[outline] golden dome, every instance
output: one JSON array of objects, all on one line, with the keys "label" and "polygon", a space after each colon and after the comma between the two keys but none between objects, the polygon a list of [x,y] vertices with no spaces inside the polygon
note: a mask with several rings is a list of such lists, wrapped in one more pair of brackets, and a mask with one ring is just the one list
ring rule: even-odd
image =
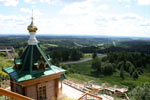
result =
[{"label": "golden dome", "polygon": [[28,32],[35,32],[39,29],[35,26],[34,27],[33,18],[32,16],[32,20],[31,24],[26,28],[30,31]]}]

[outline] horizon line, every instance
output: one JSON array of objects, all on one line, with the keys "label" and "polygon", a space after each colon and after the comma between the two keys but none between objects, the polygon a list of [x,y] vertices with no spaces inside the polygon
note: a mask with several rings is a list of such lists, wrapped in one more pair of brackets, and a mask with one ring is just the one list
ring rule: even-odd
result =
[{"label": "horizon line", "polygon": [[[150,38],[150,35],[149,37],[147,36],[123,36],[109,35],[88,35],[90,34],[86,35],[84,35],[80,34],[82,35],[78,34],[71,35],[67,34],[52,34],[48,33],[50,34],[38,34],[35,36],[78,36],[83,37],[81,36],[87,37],[92,36],[93,37],[97,36],[100,37],[98,36],[107,37],[117,37],[130,38]],[[12,36],[31,36],[29,34],[19,33],[12,34],[14,33],[10,34],[8,33],[6,34],[0,34],[0,36],[9,36],[7,35]]]}]

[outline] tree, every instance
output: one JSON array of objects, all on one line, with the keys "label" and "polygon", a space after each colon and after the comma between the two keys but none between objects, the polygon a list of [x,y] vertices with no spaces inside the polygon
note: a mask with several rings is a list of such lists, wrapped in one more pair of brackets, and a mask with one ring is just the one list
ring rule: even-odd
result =
[{"label": "tree", "polygon": [[93,66],[91,66],[94,71],[94,75],[96,75],[101,73],[101,59],[99,58],[97,58],[93,60],[92,65]]},{"label": "tree", "polygon": [[125,70],[130,73],[131,69],[135,68],[133,67],[135,66],[131,63],[133,62],[127,61],[125,63]]},{"label": "tree", "polygon": [[63,50],[62,53],[62,60],[64,61],[68,61],[69,59],[69,53],[70,55],[69,50]]},{"label": "tree", "polygon": [[53,59],[60,61],[61,61],[61,55],[60,51],[56,50],[57,51],[53,51],[51,55]]},{"label": "tree", "polygon": [[131,77],[133,73],[135,70],[135,68],[134,67],[130,67],[129,70],[130,75]]},{"label": "tree", "polygon": [[51,63],[54,65],[59,66],[59,61],[56,57],[55,59],[52,59]]},{"label": "tree", "polygon": [[120,72],[120,76],[123,80],[125,78],[124,75],[124,70],[122,65],[121,67]]},{"label": "tree", "polygon": [[114,63],[116,55],[115,57],[115,53],[109,53],[109,54],[108,58],[109,62]]},{"label": "tree", "polygon": [[66,70],[65,74],[69,74],[68,73],[70,69],[70,65],[68,68],[68,65],[63,65],[62,68]]},{"label": "tree", "polygon": [[72,49],[71,56],[71,60],[75,61],[76,60],[80,60],[80,59],[83,55],[82,56],[82,52],[80,52],[80,51],[76,49]]},{"label": "tree", "polygon": [[97,56],[97,52],[95,50],[92,55],[92,57],[94,60]]},{"label": "tree", "polygon": [[106,63],[106,64],[102,66],[101,71],[104,75],[112,75],[113,73],[113,65],[110,63]]},{"label": "tree", "polygon": [[138,86],[135,88],[130,92],[129,91],[129,95],[131,99],[132,100],[150,100],[150,84],[149,83],[145,83],[143,84],[141,85],[143,86]]},{"label": "tree", "polygon": [[122,61],[118,63],[118,69],[122,69],[121,68],[123,65],[123,69],[127,72],[129,73],[133,72],[134,68],[134,65],[129,61]]},{"label": "tree", "polygon": [[138,78],[138,74],[137,71],[134,71],[132,75],[133,78],[136,79]]},{"label": "tree", "polygon": [[124,65],[124,61],[122,61],[118,63],[117,68],[120,69],[121,69],[122,65],[124,69],[125,63]]}]

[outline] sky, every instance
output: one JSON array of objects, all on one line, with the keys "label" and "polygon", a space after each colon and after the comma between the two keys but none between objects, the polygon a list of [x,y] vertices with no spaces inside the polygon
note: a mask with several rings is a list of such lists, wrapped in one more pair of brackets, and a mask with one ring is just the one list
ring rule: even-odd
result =
[{"label": "sky", "polygon": [[95,35],[118,36],[131,36],[146,37],[150,37],[150,0],[0,0],[0,34],[18,34],[22,35],[24,34],[28,34],[27,26],[31,23],[31,19],[32,11],[33,8],[34,22],[35,24],[38,28],[37,34],[42,35],[42,34],[55,35]]}]

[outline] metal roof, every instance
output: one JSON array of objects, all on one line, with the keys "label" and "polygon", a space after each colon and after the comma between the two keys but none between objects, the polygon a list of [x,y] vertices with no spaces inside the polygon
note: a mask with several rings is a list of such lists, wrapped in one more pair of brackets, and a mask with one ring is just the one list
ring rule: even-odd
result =
[{"label": "metal roof", "polygon": [[[21,73],[19,74],[15,69],[13,66],[9,67],[3,68],[3,71],[9,74],[16,82],[20,82],[28,80],[34,79],[45,76],[50,75],[56,74],[61,72],[65,72],[65,70],[59,67],[52,65],[51,66],[52,69],[48,70],[50,69],[46,70],[45,70],[37,72],[31,74],[27,72]],[[61,79],[63,78],[63,79],[66,77],[62,76]]]},{"label": "metal roof", "polygon": [[[61,72],[65,72],[65,70],[59,67],[52,65],[50,61],[48,59],[51,57],[46,56],[43,51],[42,51],[38,45],[28,45],[28,46],[22,55],[22,56],[14,60],[15,65],[18,65],[19,67],[19,69],[15,69],[17,68],[14,66],[3,68],[3,71],[7,73],[15,80],[17,81],[15,82],[20,82],[33,79],[45,76],[50,75],[56,74]],[[34,67],[39,65],[41,64],[41,60],[42,62],[43,60],[46,65],[47,66],[43,69],[39,69],[41,70],[34,69]]]}]

